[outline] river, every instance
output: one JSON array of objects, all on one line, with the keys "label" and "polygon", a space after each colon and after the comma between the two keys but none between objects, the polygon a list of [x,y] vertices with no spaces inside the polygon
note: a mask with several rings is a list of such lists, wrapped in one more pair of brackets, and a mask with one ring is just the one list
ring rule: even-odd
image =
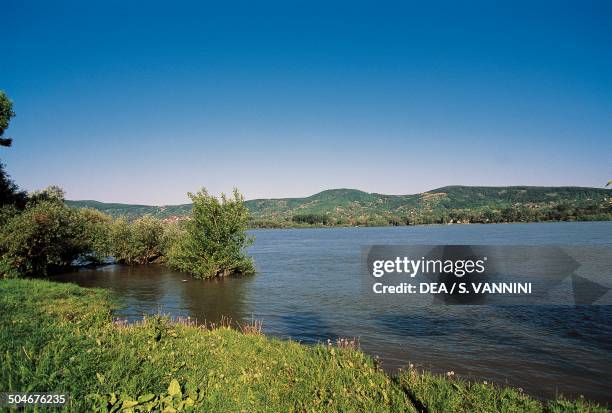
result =
[{"label": "river", "polygon": [[520,387],[536,397],[553,397],[560,393],[574,397],[581,395],[602,402],[612,403],[612,306],[561,307],[557,306],[411,306],[409,300],[399,307],[364,294],[360,282],[361,246],[375,244],[487,244],[491,245],[612,244],[612,222],[501,224],[370,228],[343,228],[260,230],[249,231],[257,239],[249,251],[254,257],[258,273],[249,277],[236,277],[215,281],[201,281],[157,265],[132,267],[113,265],[61,275],[58,280],[74,282],[82,286],[107,288],[115,292],[122,305],[116,316],[131,319],[141,318],[143,314],[162,313],[215,322],[225,315],[236,321],[262,320],[265,334],[309,343],[323,342],[339,337],[358,338],[362,349],[368,354],[379,357],[384,369],[392,371],[409,363],[436,372],[453,371],[461,377]]}]

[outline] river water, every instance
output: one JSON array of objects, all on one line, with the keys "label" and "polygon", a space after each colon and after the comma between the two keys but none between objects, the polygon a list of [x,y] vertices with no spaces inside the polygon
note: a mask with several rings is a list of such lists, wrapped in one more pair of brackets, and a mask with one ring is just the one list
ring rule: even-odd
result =
[{"label": "river water", "polygon": [[601,402],[612,403],[612,306],[411,306],[408,298],[402,306],[387,304],[385,300],[364,293],[361,282],[361,246],[376,244],[449,244],[538,245],[558,244],[597,245],[612,244],[612,222],[585,223],[497,224],[406,227],[263,230],[249,231],[257,239],[249,251],[254,257],[258,273],[249,277],[235,277],[217,281],[201,281],[160,266],[131,267],[116,265],[81,270],[60,276],[58,280],[74,282],[82,286],[107,288],[115,292],[122,305],[116,316],[134,319],[157,312],[215,322],[225,315],[236,321],[262,320],[265,334],[310,343],[322,342],[339,337],[358,338],[362,349],[367,353],[380,358],[383,368],[392,371],[409,363],[436,372],[453,371],[461,377],[520,387],[536,397],[553,397],[558,394],[574,397],[581,395]]}]

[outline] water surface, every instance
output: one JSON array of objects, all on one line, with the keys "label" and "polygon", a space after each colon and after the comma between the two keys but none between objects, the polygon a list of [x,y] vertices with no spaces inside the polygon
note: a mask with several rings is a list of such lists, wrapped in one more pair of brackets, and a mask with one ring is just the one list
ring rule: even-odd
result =
[{"label": "water surface", "polygon": [[487,244],[496,245],[575,244],[579,245],[612,244],[612,222],[587,223],[498,224],[408,227],[253,230],[256,240],[249,252],[254,256],[258,272],[256,276],[232,278],[218,281],[201,281],[159,266],[130,267],[113,265],[95,269],[86,269],[60,276],[60,280],[75,282],[83,286],[108,288],[117,293],[123,305],[118,315],[132,319],[158,312],[215,322],[223,315],[238,321],[262,320],[265,334],[312,343],[340,337],[358,337],[363,351],[380,357],[384,369],[393,370],[410,362],[436,372],[454,371],[459,376],[517,386],[538,397],[552,397],[560,393],[575,397],[581,394],[588,398],[608,403],[612,402],[612,306],[575,307],[411,306],[408,299],[401,306],[365,295],[360,284],[361,246],[375,244]]}]

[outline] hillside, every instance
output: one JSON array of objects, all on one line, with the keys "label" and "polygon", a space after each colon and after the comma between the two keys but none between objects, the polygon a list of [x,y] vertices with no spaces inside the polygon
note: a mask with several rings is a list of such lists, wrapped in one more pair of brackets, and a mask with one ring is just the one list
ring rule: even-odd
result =
[{"label": "hillside", "polygon": [[[612,220],[612,190],[608,189],[576,187],[531,187],[527,186],[493,187],[448,186],[418,194],[408,195],[385,195],[350,189],[337,189],[327,190],[305,198],[259,199],[245,201],[251,213],[253,225],[270,227],[300,225],[396,225],[460,222],[499,222],[567,220]],[[94,201],[66,201],[71,207],[92,207],[115,217],[124,216],[133,219],[148,213],[164,220],[188,216],[192,205],[156,206],[105,203]]]}]

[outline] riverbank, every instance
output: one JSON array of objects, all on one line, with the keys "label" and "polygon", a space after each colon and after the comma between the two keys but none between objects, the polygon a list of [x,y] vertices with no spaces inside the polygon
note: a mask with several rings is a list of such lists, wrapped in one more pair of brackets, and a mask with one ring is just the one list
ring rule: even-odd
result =
[{"label": "riverbank", "polygon": [[80,288],[74,285],[32,280],[1,280],[0,285],[0,385],[0,391],[62,391],[71,395],[67,411],[116,411],[120,406],[138,411],[155,411],[167,407],[190,411],[381,411],[476,412],[483,411],[550,412],[604,412],[608,409],[580,399],[572,402],[561,399],[540,403],[516,389],[499,388],[487,383],[468,383],[449,376],[442,377],[409,370],[396,377],[389,376],[377,368],[371,358],[347,344],[308,346],[261,336],[257,327],[238,331],[224,327],[204,328],[186,323],[174,323],[155,317],[133,325],[119,324],[111,320],[112,298],[105,290]]}]

